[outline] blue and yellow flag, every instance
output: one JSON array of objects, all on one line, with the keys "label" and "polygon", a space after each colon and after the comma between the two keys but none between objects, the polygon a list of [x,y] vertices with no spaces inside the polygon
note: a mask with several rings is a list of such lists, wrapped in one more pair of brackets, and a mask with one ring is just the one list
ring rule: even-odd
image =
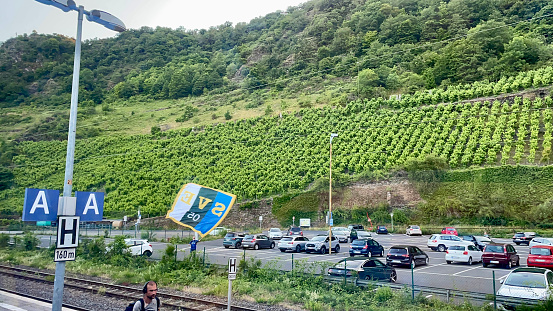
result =
[{"label": "blue and yellow flag", "polygon": [[188,227],[203,237],[220,224],[229,212],[236,199],[235,195],[192,183],[188,183],[183,186],[175,200],[171,209],[168,213],[166,217],[183,226]]}]

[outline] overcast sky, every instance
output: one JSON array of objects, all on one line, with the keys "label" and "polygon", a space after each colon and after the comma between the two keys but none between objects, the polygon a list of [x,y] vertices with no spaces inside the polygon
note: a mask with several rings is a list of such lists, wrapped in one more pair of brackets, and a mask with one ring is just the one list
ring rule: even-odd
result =
[{"label": "overcast sky", "polygon": [[[234,25],[239,22],[248,22],[252,19],[279,10],[284,11],[290,6],[296,6],[301,3],[307,2],[307,0],[75,0],[77,5],[83,5],[86,10],[96,9],[108,12],[122,20],[128,29],[137,29],[143,26],[149,26],[154,28],[158,26],[169,27],[174,29],[182,26],[187,29],[200,29],[220,25],[229,20]],[[39,33],[51,34],[56,33],[76,38],[77,12],[73,11],[66,13],[55,7],[43,4],[34,0],[0,0],[1,5],[0,14],[0,42],[25,33],[30,34],[34,29]],[[115,36],[116,33],[98,24],[89,22],[85,19],[83,23],[83,40],[97,38],[105,38]]]}]

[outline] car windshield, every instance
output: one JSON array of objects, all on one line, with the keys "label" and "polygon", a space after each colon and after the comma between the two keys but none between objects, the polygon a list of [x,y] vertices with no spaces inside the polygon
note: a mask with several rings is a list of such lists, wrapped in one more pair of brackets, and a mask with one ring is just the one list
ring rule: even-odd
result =
[{"label": "car windshield", "polygon": [[485,252],[498,253],[503,253],[504,249],[502,245],[487,245],[485,249]]},{"label": "car windshield", "polygon": [[391,248],[389,251],[390,254],[407,254],[407,249],[403,248]]},{"label": "car windshield", "polygon": [[521,272],[516,273],[511,273],[508,277],[504,283],[505,285],[522,287],[535,288],[545,288],[546,286],[545,278],[543,274],[533,273]]},{"label": "car windshield", "polygon": [[243,238],[246,240],[249,240],[255,238],[255,236],[253,235],[247,235]]},{"label": "car windshield", "polygon": [[365,244],[365,240],[361,240],[357,239],[355,240],[350,244],[355,245],[363,245]]},{"label": "car windshield", "polygon": [[551,255],[551,250],[548,248],[531,248],[530,250],[530,254],[534,255],[549,256]]},{"label": "car windshield", "polygon": [[272,228],[271,227],[270,232],[280,232],[281,230],[277,228]]},{"label": "car windshield", "polygon": [[351,270],[349,269],[355,270],[359,269],[361,266],[365,261],[363,260],[349,260],[345,261],[339,262],[333,267],[341,269],[347,268],[345,269]]},{"label": "car windshield", "polygon": [[323,241],[328,237],[324,236],[317,236],[312,239],[310,240],[313,241]]},{"label": "car windshield", "polygon": [[235,235],[235,233],[228,233],[224,236],[227,237],[234,237]]},{"label": "car windshield", "polygon": [[463,251],[465,250],[465,246],[451,246],[447,249],[450,250],[456,250]]},{"label": "car windshield", "polygon": [[284,237],[280,240],[283,241],[293,241],[293,238],[291,237]]}]

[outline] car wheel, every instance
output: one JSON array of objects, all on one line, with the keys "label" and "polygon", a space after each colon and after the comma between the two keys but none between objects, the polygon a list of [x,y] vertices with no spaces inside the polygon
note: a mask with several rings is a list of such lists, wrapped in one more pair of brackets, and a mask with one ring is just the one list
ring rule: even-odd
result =
[{"label": "car wheel", "polygon": [[148,250],[146,251],[142,254],[148,257],[150,257],[152,254],[152,252]]},{"label": "car wheel", "polygon": [[452,262],[453,261],[446,260],[446,261],[447,264],[451,264]]},{"label": "car wheel", "polygon": [[446,247],[444,245],[440,244],[437,249],[439,252],[443,252],[446,251]]},{"label": "car wheel", "polygon": [[414,259],[412,259],[410,265],[411,269],[414,269],[416,267],[416,263]]},{"label": "car wheel", "polygon": [[302,246],[298,245],[296,247],[296,252],[299,253],[301,252],[301,247]]},{"label": "car wheel", "polygon": [[236,250],[237,249],[241,247],[241,243],[239,242],[237,242],[235,246]]},{"label": "car wheel", "polygon": [[512,267],[512,262],[509,260],[505,266],[507,269],[511,269]]},{"label": "car wheel", "polygon": [[366,252],[368,253],[363,256],[367,257],[372,257],[372,253],[369,251],[370,252]]},{"label": "car wheel", "polygon": [[389,281],[395,283],[397,280],[397,275],[396,271],[392,270],[391,274],[390,275]]},{"label": "car wheel", "polygon": [[259,249],[259,245],[258,244],[254,244],[253,248],[255,249],[253,250],[258,250]]},{"label": "car wheel", "polygon": [[470,265],[472,265],[472,257],[469,257],[467,264]]},{"label": "car wheel", "polygon": [[520,242],[515,242],[516,245],[520,245]]},{"label": "car wheel", "polygon": [[229,247],[230,246],[224,245],[224,247],[228,249]]},{"label": "car wheel", "polygon": [[350,257],[354,257],[355,255],[354,254],[350,254]]},{"label": "car wheel", "polygon": [[285,252],[287,250],[283,249],[280,249],[281,252]]},{"label": "car wheel", "polygon": [[364,279],[368,281],[372,280],[371,279],[371,276],[367,275],[366,275]]},{"label": "car wheel", "polygon": [[425,261],[425,265],[428,265],[429,263],[429,257],[426,257]]},{"label": "car wheel", "polygon": [[482,262],[483,267],[487,267],[488,265],[488,263]]},{"label": "car wheel", "polygon": [[275,245],[274,241],[272,244],[271,242],[270,248],[273,249],[274,249]]},{"label": "car wheel", "polygon": [[326,252],[326,247],[324,246],[322,246],[320,250],[321,255],[322,254],[325,254]]},{"label": "car wheel", "polygon": [[340,249],[340,245],[336,245],[335,250],[336,253],[339,253]]},{"label": "car wheel", "polygon": [[520,266],[520,263],[518,258],[516,264],[517,267]]}]

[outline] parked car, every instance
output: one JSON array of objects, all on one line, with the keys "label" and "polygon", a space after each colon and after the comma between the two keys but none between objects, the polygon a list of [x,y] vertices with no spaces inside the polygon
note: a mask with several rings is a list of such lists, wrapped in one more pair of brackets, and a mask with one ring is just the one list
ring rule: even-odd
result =
[{"label": "parked car", "polygon": [[306,243],[310,240],[306,237],[300,236],[290,236],[288,237],[284,237],[279,241],[278,246],[278,247],[282,253],[283,252],[290,250],[291,251],[299,252],[307,250],[306,249]]},{"label": "parked car", "polygon": [[457,236],[458,234],[457,230],[453,227],[444,227],[441,232],[441,234],[448,234]]},{"label": "parked car", "polygon": [[359,239],[355,240],[351,243],[349,253],[351,257],[356,255],[373,256],[383,256],[384,252],[384,247],[376,241],[371,238],[367,239]]},{"label": "parked car", "polygon": [[457,245],[474,245],[472,242],[463,240],[457,236],[453,235],[445,234],[434,234],[427,240],[427,245],[430,249],[439,251],[440,252],[445,252],[450,246]]},{"label": "parked car", "polygon": [[463,262],[469,264],[467,265],[472,265],[473,262],[482,262],[482,252],[477,246],[473,245],[454,245],[449,247],[446,253],[445,259],[447,264],[451,264],[453,262]]},{"label": "parked car", "polygon": [[149,240],[141,239],[125,239],[125,243],[127,246],[132,255],[136,256],[143,255],[149,257],[152,255],[153,251],[152,245],[147,241]]},{"label": "parked car", "polygon": [[280,228],[270,228],[268,232],[268,237],[274,240],[275,239],[281,239],[283,236],[283,234]]},{"label": "parked car", "polygon": [[333,227],[332,230],[332,235],[336,237],[339,241],[341,243],[347,243],[349,239],[350,234],[350,230],[344,227]]},{"label": "parked car", "polygon": [[387,227],[383,225],[379,225],[378,227],[377,225],[376,233],[379,234],[387,234],[389,233]]},{"label": "parked car", "polygon": [[372,280],[387,280],[391,282],[397,282],[397,273],[395,268],[385,264],[378,259],[374,258],[362,259],[364,260],[354,259],[343,259],[337,263],[332,267],[328,269],[328,275],[341,276],[351,277],[354,271],[357,272],[357,276],[359,279]]},{"label": "parked car", "polygon": [[353,229],[353,231],[352,229],[349,238],[351,243],[352,242],[357,239],[364,239],[371,238],[372,236],[370,232],[365,231],[361,230],[357,230]]},{"label": "parked car", "polygon": [[464,235],[459,237],[463,239],[463,240],[471,242],[482,251],[486,245],[493,242],[490,238],[483,236]]},{"label": "parked car", "polygon": [[537,246],[538,245],[553,245],[553,238],[534,237],[529,243],[529,247]]},{"label": "parked car", "polygon": [[504,297],[519,298],[537,300],[545,300],[551,298],[551,288],[553,285],[553,271],[544,268],[528,267],[523,268],[518,268],[510,272],[508,276],[506,277],[497,293],[498,297]]},{"label": "parked car", "polygon": [[209,235],[218,235],[223,233],[224,231],[225,233],[229,231],[230,230],[224,227],[217,227],[215,228],[211,231],[210,230]]},{"label": "parked car", "polygon": [[351,231],[352,230],[364,230],[364,226],[359,224],[352,224],[348,225],[347,229]]},{"label": "parked car", "polygon": [[531,267],[553,268],[553,245],[537,245],[530,248],[530,252],[527,259],[527,266]]},{"label": "parked car", "polygon": [[301,228],[299,227],[291,226],[288,231],[287,234],[289,236],[298,235],[303,236],[303,232]]},{"label": "parked car", "polygon": [[[329,236],[325,235],[316,236],[306,243],[306,253],[317,252],[323,254],[328,252],[330,244]],[[331,242],[332,246],[332,251],[338,253],[340,250],[340,246],[338,241],[336,237],[332,236]]]},{"label": "parked car", "polygon": [[422,235],[422,231],[420,227],[417,225],[410,225],[406,230],[406,235],[412,236],[413,235]]},{"label": "parked car", "polygon": [[513,266],[519,266],[519,256],[516,251],[514,247],[510,244],[505,244],[491,243],[485,246],[482,256],[483,267],[487,267],[489,264],[500,265],[505,267],[509,269]]},{"label": "parked car", "polygon": [[242,241],[242,248],[252,248],[256,250],[262,248],[271,248],[271,249],[275,247],[275,242],[271,239],[265,235],[261,234],[255,234],[253,235],[249,234],[251,235],[246,235]]},{"label": "parked car", "polygon": [[245,233],[233,232],[228,232],[225,236],[223,240],[223,246],[226,248],[232,247],[235,248],[241,248],[243,238],[245,237]]},{"label": "parked car", "polygon": [[390,248],[386,257],[386,263],[390,265],[406,265],[414,268],[418,265],[427,265],[429,262],[429,258],[427,254],[416,246],[402,245],[395,245]]},{"label": "parked car", "polygon": [[518,232],[513,235],[513,242],[517,245],[524,244],[529,245],[530,241],[536,236],[535,232]]}]

